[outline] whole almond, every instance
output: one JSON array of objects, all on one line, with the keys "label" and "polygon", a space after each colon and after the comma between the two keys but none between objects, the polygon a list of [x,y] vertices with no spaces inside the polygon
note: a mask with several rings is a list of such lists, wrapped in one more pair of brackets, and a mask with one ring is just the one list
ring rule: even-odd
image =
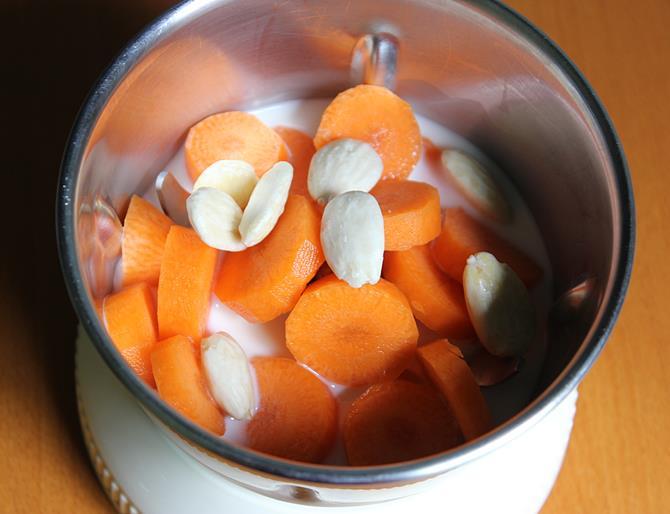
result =
[{"label": "whole almond", "polygon": [[443,167],[448,173],[460,191],[473,206],[484,215],[493,220],[505,223],[511,220],[512,212],[510,205],[502,192],[487,170],[474,158],[458,150],[447,149],[442,152],[441,158]]},{"label": "whole almond", "polygon": [[284,210],[293,176],[293,166],[287,162],[281,161],[276,164],[261,177],[253,191],[240,221],[239,230],[244,244],[248,247],[260,243],[273,229]]},{"label": "whole almond", "polygon": [[256,409],[256,398],[251,368],[246,355],[238,343],[228,333],[220,332],[201,340],[201,353],[203,369],[213,398],[228,414],[237,419],[251,419]]},{"label": "whole almond", "polygon": [[345,281],[351,286],[357,288],[365,284],[375,284],[380,280],[384,249],[384,232],[383,217],[377,200],[369,193],[358,191],[351,191],[339,195],[330,200],[324,210],[321,225],[321,241],[325,257],[329,267],[338,278]]},{"label": "whole almond", "polygon": [[242,210],[232,197],[224,191],[209,187],[203,187],[196,190],[187,198],[186,205],[189,219],[192,226],[203,242],[209,246],[222,250],[237,252],[246,248],[242,242],[238,228],[242,217]]},{"label": "whole almond", "polygon": [[194,184],[193,189],[194,191],[202,187],[211,187],[228,193],[243,210],[246,206],[251,194],[258,181],[254,168],[251,164],[241,160],[219,160],[208,167],[199,175]]},{"label": "whole almond", "polygon": [[308,189],[311,196],[321,204],[326,204],[329,200],[337,195],[350,191],[370,191],[381,177],[383,170],[383,162],[371,145],[361,141],[346,138],[336,140],[322,147],[316,152],[311,161],[308,176]]},{"label": "whole almond", "polygon": [[534,310],[529,294],[521,280],[507,264],[501,263],[490,253],[481,252],[469,257],[463,275],[463,283],[467,310],[478,337],[483,345],[491,354],[502,357],[523,355],[535,336],[536,326]]}]

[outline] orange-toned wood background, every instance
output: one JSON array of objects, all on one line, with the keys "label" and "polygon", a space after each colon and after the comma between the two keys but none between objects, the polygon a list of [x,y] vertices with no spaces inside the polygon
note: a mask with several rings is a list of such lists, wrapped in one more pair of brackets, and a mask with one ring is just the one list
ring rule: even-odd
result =
[{"label": "orange-toned wood background", "polygon": [[[72,374],[75,319],[64,290],[57,261],[53,225],[53,204],[59,160],[72,119],[88,88],[125,41],[168,4],[168,0],[80,0],[34,1],[4,0],[0,6],[3,59],[3,110],[2,125],[3,157],[2,244],[0,270],[0,513],[112,512],[88,465],[78,427]],[[670,4],[669,0],[511,0],[507,2],[546,31],[580,67],[605,102],[620,135],[631,166],[638,211],[638,245],[633,279],[623,313],[607,347],[582,386],[575,427],[564,467],[543,513],[670,513],[670,488],[666,484],[670,462],[670,355],[666,339],[670,334],[670,268],[668,263],[670,252],[670,101]]]}]

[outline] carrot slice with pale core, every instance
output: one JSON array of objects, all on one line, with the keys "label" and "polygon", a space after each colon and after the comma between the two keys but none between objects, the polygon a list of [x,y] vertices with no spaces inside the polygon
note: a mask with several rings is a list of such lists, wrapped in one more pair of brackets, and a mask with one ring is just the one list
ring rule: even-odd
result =
[{"label": "carrot slice with pale core", "polygon": [[466,307],[462,285],[450,278],[439,269],[432,256],[428,244],[400,252],[389,252],[385,253],[382,275],[388,280],[396,285],[407,297],[415,317],[431,330],[439,334],[458,339],[466,339],[475,335]]},{"label": "carrot slice with pale core", "polygon": [[177,335],[183,335],[198,340],[203,334],[210,305],[212,286],[218,251],[204,244],[192,229],[174,225],[169,231],[166,242],[159,280],[157,300],[158,308],[158,322],[160,337],[165,338]]},{"label": "carrot slice with pale core", "polygon": [[122,285],[127,286],[134,283],[147,282],[153,285],[157,284],[167,235],[173,221],[152,204],[139,196],[132,195],[123,226],[122,251]]},{"label": "carrot slice with pale core", "polygon": [[323,460],[332,446],[337,428],[337,405],[327,386],[314,375],[289,358],[254,358],[252,364],[255,371],[259,397],[259,409],[246,428],[249,446],[253,449],[288,459],[314,463]]},{"label": "carrot slice with pale core", "polygon": [[531,258],[469,215],[461,208],[447,208],[444,213],[442,231],[433,244],[433,256],[440,267],[453,279],[462,282],[463,278],[463,273],[468,257],[480,252],[488,252],[494,255],[496,259],[510,266],[517,274],[528,288],[533,285],[542,277],[542,270]]},{"label": "carrot slice with pale core", "polygon": [[199,122],[189,130],[184,146],[186,166],[194,181],[208,167],[215,162],[221,160],[242,160],[251,164],[259,177],[278,161],[286,159],[286,151],[284,143],[280,136],[256,117],[248,113],[236,111],[231,111],[212,115]]},{"label": "carrot slice with pale core", "polygon": [[337,383],[351,386],[366,385],[398,377],[415,352],[418,330],[410,307],[405,297],[396,286],[382,279],[376,284],[353,288],[333,275],[329,275],[315,282],[307,288],[286,321],[286,345],[294,357],[324,377]]},{"label": "carrot slice with pale core", "polygon": [[342,92],[332,101],[323,113],[314,141],[317,150],[332,141],[343,138],[357,139],[369,143],[377,152],[384,162],[383,178],[406,178],[414,168],[421,155],[422,140],[419,127],[410,105],[385,87],[372,85],[359,85]]},{"label": "carrot slice with pale core", "polygon": [[155,384],[152,372],[150,356],[158,337],[155,301],[153,291],[146,283],[140,283],[128,287],[106,297],[103,302],[102,308],[106,329],[115,346],[129,366],[144,382],[153,387]]},{"label": "carrot slice with pale core", "polygon": [[188,337],[181,336],[175,336],[158,342],[151,356],[154,374],[158,391],[161,398],[172,407],[191,421],[205,429],[217,435],[223,435],[225,431],[225,421],[224,416],[212,398],[207,388],[205,377],[201,369],[196,348]]},{"label": "carrot slice with pale core", "polygon": [[440,198],[437,189],[430,185],[422,182],[394,180],[386,180],[378,183],[370,192],[378,201],[384,220],[385,251],[398,251],[425,244],[433,240],[440,234],[441,222]]},{"label": "carrot slice with pale core", "polygon": [[464,435],[467,440],[473,439],[487,432],[491,427],[491,419],[488,407],[477,383],[460,350],[445,339],[433,342],[418,349],[418,355],[428,376],[433,383],[442,393],[457,420]]},{"label": "carrot slice with pale core", "polygon": [[219,299],[229,307],[250,322],[263,323],[291,310],[297,302],[300,295],[324,261],[320,240],[320,215],[311,200],[300,195],[290,194],[283,213],[272,232],[260,243],[241,252],[225,254],[215,286],[215,291]]},{"label": "carrot slice with pale core", "polygon": [[389,464],[424,457],[447,450],[461,443],[463,439],[455,419],[452,414],[436,392],[428,386],[403,380],[396,380],[375,385],[371,387],[353,403],[345,421],[343,435],[349,464],[356,466]]}]

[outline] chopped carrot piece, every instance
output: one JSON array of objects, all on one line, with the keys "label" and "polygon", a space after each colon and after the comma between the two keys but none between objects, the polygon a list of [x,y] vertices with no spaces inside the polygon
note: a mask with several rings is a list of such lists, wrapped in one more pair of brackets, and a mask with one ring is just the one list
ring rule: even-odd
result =
[{"label": "chopped carrot piece", "polygon": [[182,336],[175,336],[158,342],[151,356],[152,364],[157,387],[160,397],[172,407],[191,421],[205,429],[217,435],[223,435],[225,431],[225,421],[224,416],[210,395],[206,383],[206,379],[201,369],[195,346],[189,338]]},{"label": "chopped carrot piece", "polygon": [[344,424],[343,436],[349,464],[357,466],[389,464],[424,457],[447,450],[460,444],[463,439],[455,419],[452,414],[434,390],[428,386],[403,380],[396,380],[371,386],[366,392],[353,403]]},{"label": "chopped carrot piece", "polygon": [[441,391],[458,422],[466,440],[474,439],[487,432],[491,427],[491,417],[485,400],[470,369],[466,363],[460,350],[445,339],[433,342],[418,349],[418,354],[426,372],[433,384]]},{"label": "chopped carrot piece", "polygon": [[298,361],[308,366],[324,377],[337,383],[354,386],[370,384],[398,377],[414,354],[418,337],[418,330],[408,302],[397,287],[382,279],[376,284],[353,288],[333,275],[329,275],[308,286],[286,321],[286,343],[289,350]]},{"label": "chopped carrot piece", "polygon": [[147,282],[153,285],[157,284],[166,240],[168,232],[173,223],[171,219],[165,215],[151,203],[134,194],[130,201],[123,227],[122,252],[122,282],[124,286],[140,282]]},{"label": "chopped carrot piece", "polygon": [[350,138],[367,142],[377,151],[384,164],[383,178],[407,178],[420,158],[422,143],[419,127],[410,105],[386,88],[373,85],[359,85],[342,92],[331,102],[324,112],[314,140],[317,149],[337,139]]},{"label": "chopped carrot piece", "polygon": [[441,217],[440,198],[437,189],[427,183],[412,181],[386,180],[380,182],[371,190],[371,194],[377,199],[384,218],[385,251],[392,251],[405,250],[415,246],[425,244],[433,240],[440,234],[441,224]]},{"label": "chopped carrot piece", "polygon": [[220,300],[233,310],[251,322],[261,323],[269,321],[293,308],[304,289],[323,263],[324,258],[320,242],[320,216],[311,200],[300,195],[290,194],[284,211],[270,235],[260,243],[241,252],[225,254],[215,286],[215,291]]},{"label": "chopped carrot piece", "polygon": [[175,225],[168,232],[158,286],[157,305],[159,333],[161,338],[182,335],[198,340],[203,334],[210,305],[212,285],[218,254],[216,250],[204,244],[193,230]]},{"label": "chopped carrot piece", "polygon": [[385,253],[382,273],[385,278],[396,285],[407,297],[415,317],[431,330],[439,334],[458,339],[466,339],[475,335],[466,307],[462,285],[445,275],[434,262],[428,245],[414,247],[404,251]]},{"label": "chopped carrot piece", "polygon": [[527,287],[533,286],[542,276],[542,270],[531,258],[508,242],[496,235],[492,231],[470,216],[461,208],[449,208],[445,210],[442,231],[433,244],[433,256],[440,267],[453,279],[462,282],[463,273],[467,259],[471,255],[484,251],[493,254],[499,261],[507,264],[516,272]]},{"label": "chopped carrot piece", "polygon": [[144,382],[154,388],[155,383],[152,372],[150,355],[158,338],[155,298],[151,288],[145,283],[140,283],[128,287],[106,297],[103,302],[102,309],[106,329],[115,346],[130,367]]},{"label": "chopped carrot piece", "polygon": [[259,397],[259,409],[247,426],[248,445],[253,449],[288,459],[307,462],[318,462],[324,459],[332,446],[337,428],[337,405],[327,386],[314,375],[291,359],[263,357],[253,359],[252,364],[255,371]]},{"label": "chopped carrot piece", "polygon": [[286,151],[284,143],[279,135],[253,115],[244,112],[230,111],[209,116],[196,124],[189,131],[184,146],[187,169],[194,181],[208,166],[219,160],[242,160],[251,164],[259,177],[263,174],[275,163],[286,158]]},{"label": "chopped carrot piece", "polygon": [[307,185],[307,181],[310,163],[313,156],[316,151],[312,138],[303,132],[293,128],[280,126],[273,128],[283,140],[288,148],[288,160],[293,166],[293,178],[290,190],[293,193],[305,196],[309,196]]}]

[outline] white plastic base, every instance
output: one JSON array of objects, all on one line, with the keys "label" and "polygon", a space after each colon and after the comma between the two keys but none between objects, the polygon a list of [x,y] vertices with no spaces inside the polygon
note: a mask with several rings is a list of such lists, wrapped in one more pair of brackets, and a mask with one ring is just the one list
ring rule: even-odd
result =
[{"label": "white plastic base", "polygon": [[[205,467],[173,445],[147,416],[121,383],[116,379],[96,352],[87,336],[81,331],[77,343],[76,374],[80,412],[85,439],[96,471],[105,490],[119,512],[152,514],[291,513],[325,511],[323,507],[298,505],[268,498],[236,485]],[[535,513],[539,511],[552,487],[562,463],[571,431],[577,395],[575,390],[566,400],[543,420],[514,441],[480,459],[433,480],[433,486],[423,492],[402,499],[374,505],[324,508],[343,514],[359,514],[420,512],[424,514],[451,512],[460,513],[491,512],[517,514]]]}]

